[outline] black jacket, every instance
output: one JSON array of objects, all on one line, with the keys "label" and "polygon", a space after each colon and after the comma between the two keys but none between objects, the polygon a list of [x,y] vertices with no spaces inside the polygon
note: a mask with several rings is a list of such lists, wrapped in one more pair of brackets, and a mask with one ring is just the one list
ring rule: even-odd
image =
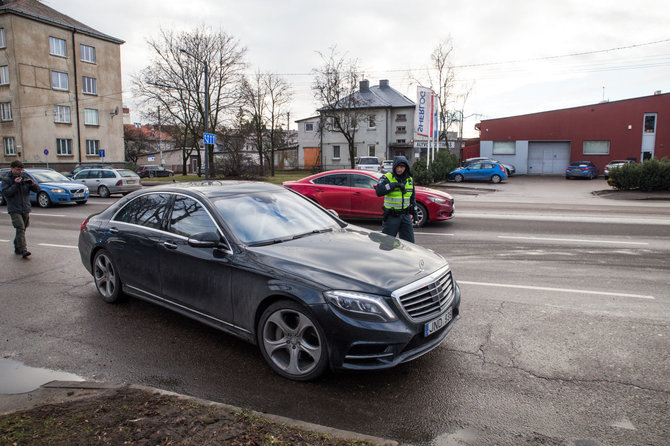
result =
[{"label": "black jacket", "polygon": [[[404,156],[395,156],[391,174],[397,179],[398,183],[404,185],[409,177],[413,185],[413,180],[411,177],[411,173],[409,163]],[[394,189],[387,188],[389,181],[386,176],[382,176],[375,189],[376,195],[380,197],[386,195]],[[416,213],[415,209],[416,203],[415,197],[416,191],[414,187],[410,200],[409,209],[412,214]],[[402,176],[398,177],[395,172],[396,167],[400,164],[404,164],[406,168]]]},{"label": "black jacket", "polygon": [[30,177],[25,174],[21,174],[22,181],[18,183],[15,182],[16,175],[14,175],[10,170],[2,179],[2,184],[1,191],[7,203],[7,212],[10,214],[20,213],[22,214],[31,212],[30,191],[38,193],[40,189],[38,185],[30,181]]}]

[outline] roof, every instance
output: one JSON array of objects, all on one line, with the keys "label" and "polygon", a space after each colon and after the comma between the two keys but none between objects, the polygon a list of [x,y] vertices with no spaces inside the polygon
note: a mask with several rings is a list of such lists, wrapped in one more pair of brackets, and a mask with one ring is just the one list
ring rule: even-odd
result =
[{"label": "roof", "polygon": [[13,14],[50,24],[54,26],[75,30],[80,33],[87,34],[105,40],[120,44],[124,43],[124,41],[100,32],[36,0],[0,0],[0,14]]},{"label": "roof", "polygon": [[[352,94],[354,97],[352,103],[361,105],[353,108],[400,108],[415,107],[416,105],[413,101],[401,93],[389,86],[388,80],[380,80],[379,85],[370,87],[368,79],[360,82],[360,89]],[[351,95],[340,101],[339,104],[344,104],[349,103],[348,98],[351,98]],[[326,110],[326,108],[321,108],[320,111]]]}]

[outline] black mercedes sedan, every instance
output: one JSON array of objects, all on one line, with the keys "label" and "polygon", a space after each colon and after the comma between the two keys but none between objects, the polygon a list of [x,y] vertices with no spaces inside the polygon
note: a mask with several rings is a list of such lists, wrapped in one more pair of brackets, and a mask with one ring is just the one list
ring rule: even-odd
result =
[{"label": "black mercedes sedan", "polygon": [[327,370],[364,370],[388,368],[421,356],[441,344],[459,316],[460,290],[445,259],[429,249],[340,221],[336,214],[281,186],[257,182],[209,181],[193,183],[174,183],[134,192],[82,223],[78,246],[83,264],[92,275],[101,299],[112,304],[125,294],[153,302],[258,345],[265,360],[275,372],[287,378],[302,381],[314,379]]}]

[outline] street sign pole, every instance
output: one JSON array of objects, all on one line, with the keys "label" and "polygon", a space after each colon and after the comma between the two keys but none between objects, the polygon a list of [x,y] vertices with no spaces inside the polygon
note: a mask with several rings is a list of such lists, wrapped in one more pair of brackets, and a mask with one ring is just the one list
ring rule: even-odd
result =
[{"label": "street sign pole", "polygon": [[46,160],[46,167],[49,168],[49,164],[48,157],[49,152],[48,149],[44,149],[43,153],[44,153]]}]

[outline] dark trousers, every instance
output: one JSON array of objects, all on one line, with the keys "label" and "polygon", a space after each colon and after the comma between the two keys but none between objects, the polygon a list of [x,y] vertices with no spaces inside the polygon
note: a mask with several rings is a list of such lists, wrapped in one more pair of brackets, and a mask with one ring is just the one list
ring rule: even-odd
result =
[{"label": "dark trousers", "polygon": [[395,216],[390,215],[382,222],[382,233],[395,237],[397,236],[404,240],[414,243],[414,236],[413,223],[409,214],[403,214]]},{"label": "dark trousers", "polygon": [[12,213],[10,215],[13,227],[15,228],[15,234],[14,245],[15,251],[20,253],[27,250],[26,238],[25,237],[25,232],[29,225],[29,213]]}]

